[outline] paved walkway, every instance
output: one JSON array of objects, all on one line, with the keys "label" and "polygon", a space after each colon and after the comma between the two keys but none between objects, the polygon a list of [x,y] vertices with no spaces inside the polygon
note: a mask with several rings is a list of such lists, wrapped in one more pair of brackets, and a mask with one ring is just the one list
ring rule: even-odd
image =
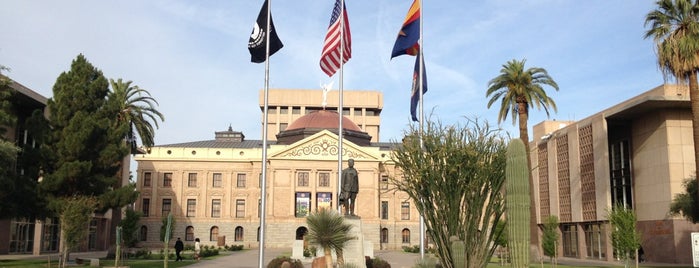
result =
[{"label": "paved walkway", "polygon": [[[236,267],[243,268],[254,268],[258,267],[259,257],[259,249],[247,249],[247,250],[231,252],[231,254],[208,260],[203,260],[196,262],[192,260],[186,260],[184,261],[192,264],[186,267],[200,268]],[[408,253],[400,251],[387,251],[382,250],[374,252],[375,258],[380,258],[390,263],[392,268],[412,268],[420,258],[420,255],[416,253]],[[558,263],[566,265],[580,267],[619,267],[624,265],[620,262],[609,262],[597,260],[593,260],[569,258],[559,258]],[[33,259],[55,260],[58,259],[58,254],[46,254],[44,255],[0,255],[0,260]],[[273,259],[279,256],[291,256],[291,249],[265,249],[263,267]],[[108,252],[99,250],[98,252],[85,252],[71,253],[71,259],[76,258],[90,259],[91,258],[104,258]],[[649,263],[643,263],[642,266],[648,266],[661,267],[665,266],[672,267],[680,267],[683,265],[677,264]],[[304,266],[310,268],[312,260],[310,257],[303,260]]]}]

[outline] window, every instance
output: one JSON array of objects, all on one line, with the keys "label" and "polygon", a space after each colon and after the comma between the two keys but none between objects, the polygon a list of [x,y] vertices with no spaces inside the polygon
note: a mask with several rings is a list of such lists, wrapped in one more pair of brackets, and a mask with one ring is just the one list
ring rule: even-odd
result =
[{"label": "window", "polygon": [[237,174],[237,180],[236,184],[238,188],[245,188],[246,186],[246,174],[242,173],[238,173],[240,174]]},{"label": "window", "polygon": [[389,209],[388,205],[389,205],[388,201],[381,201],[381,212],[380,210],[381,215],[381,219],[387,220],[388,218],[389,213],[388,209]]},{"label": "window", "polygon": [[630,151],[628,140],[625,140],[611,143],[609,152],[610,164],[611,195],[612,195],[611,199],[613,204],[622,204],[629,208],[633,208],[632,191],[632,177],[630,163]]},{"label": "window", "polygon": [[223,187],[222,180],[222,174],[220,173],[213,173],[213,177],[212,186],[217,188],[219,187]]},{"label": "window", "polygon": [[599,259],[605,259],[606,255],[606,238],[604,232],[604,225],[600,223],[590,223],[582,225],[585,233],[585,240],[587,255],[589,257]]},{"label": "window", "polygon": [[319,173],[318,174],[318,186],[321,187],[330,187],[330,173],[328,172],[321,172]]},{"label": "window", "polygon": [[149,172],[145,172],[143,178],[143,187],[151,187],[152,175],[153,174]]},{"label": "window", "polygon": [[301,111],[300,107],[292,107],[292,114],[297,115],[301,113]]},{"label": "window", "polygon": [[148,229],[146,226],[141,226],[139,235],[140,241],[147,241]]},{"label": "window", "polygon": [[191,226],[187,226],[185,232],[185,241],[194,241],[194,228]]},{"label": "window", "polygon": [[310,203],[311,196],[309,192],[297,192],[295,196],[296,197],[295,206],[295,216],[298,217],[303,217],[307,216],[310,211],[311,204]]},{"label": "window", "polygon": [[388,176],[384,175],[381,176],[380,186],[382,190],[388,190],[389,180]]},{"label": "window", "polygon": [[288,126],[288,123],[280,123],[280,127],[279,131],[282,132],[280,131],[285,131]]},{"label": "window", "polygon": [[409,244],[410,242],[410,230],[406,228],[402,230],[402,243],[406,243]]},{"label": "window", "polygon": [[235,229],[234,241],[243,241],[244,237],[244,231],[243,227],[239,226],[238,225]]},{"label": "window", "polygon": [[316,193],[316,211],[318,211],[322,209],[332,209],[332,193],[328,192],[320,192]]},{"label": "window", "polygon": [[236,202],[236,218],[244,218],[245,216],[245,200],[243,199],[237,199]]},{"label": "window", "polygon": [[210,230],[210,241],[216,241],[218,240],[219,228],[216,226],[212,226]]},{"label": "window", "polygon": [[187,199],[187,210],[186,217],[195,217],[196,215],[196,200],[194,199]]},{"label": "window", "polygon": [[302,187],[308,187],[309,185],[309,172],[305,171],[301,171],[297,173],[297,186]]},{"label": "window", "polygon": [[262,210],[262,204],[261,199],[258,199],[258,218],[261,218]]},{"label": "window", "polygon": [[150,199],[148,198],[144,198],[142,201],[142,211],[143,217],[147,217],[149,216],[150,204]]},{"label": "window", "polygon": [[402,202],[401,205],[401,220],[410,220],[410,206],[409,202]]},{"label": "window", "polygon": [[281,107],[280,110],[280,114],[288,114],[288,110],[290,110],[286,107]]},{"label": "window", "polygon": [[221,213],[221,199],[214,199],[212,200],[211,211],[211,217],[214,218],[219,218]]},{"label": "window", "polygon": [[388,239],[389,233],[387,228],[382,228],[380,234],[380,243],[388,243]]},{"label": "window", "polygon": [[197,187],[197,174],[195,173],[189,173],[188,176],[188,187]]},{"label": "window", "polygon": [[171,209],[171,199],[163,199],[162,202],[162,209],[161,213],[162,216],[166,216],[170,213]]},{"label": "window", "polygon": [[562,224],[561,227],[562,232],[562,236],[563,256],[568,257],[578,257],[577,246],[577,230],[576,225],[570,224]]},{"label": "window", "polygon": [[172,181],[172,173],[164,173],[163,176],[163,187],[171,187]]}]

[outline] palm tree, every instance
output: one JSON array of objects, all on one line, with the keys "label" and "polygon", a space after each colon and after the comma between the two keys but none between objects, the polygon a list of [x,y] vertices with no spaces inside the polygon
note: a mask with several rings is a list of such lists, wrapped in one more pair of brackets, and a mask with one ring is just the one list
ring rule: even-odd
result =
[{"label": "palm tree", "polygon": [[164,116],[156,108],[158,102],[152,97],[148,91],[137,86],[131,86],[132,81],[123,82],[121,78],[116,81],[110,79],[112,90],[108,98],[115,100],[118,106],[117,125],[120,126],[128,125],[128,131],[125,138],[131,149],[132,154],[136,153],[136,137],[139,137],[144,147],[150,147],[154,145],[154,126],[159,128],[158,121],[164,121]]},{"label": "palm tree", "polygon": [[319,211],[310,214],[306,219],[309,229],[307,236],[309,242],[317,245],[323,248],[327,267],[332,267],[332,258],[331,253],[334,249],[338,254],[338,262],[342,262],[340,259],[340,252],[342,252],[345,243],[355,238],[349,235],[352,226],[344,222],[344,218],[334,210],[330,209],[320,209]]},{"label": "palm tree", "polygon": [[695,155],[695,172],[699,170],[699,84],[697,80],[697,72],[699,68],[699,0],[657,0],[658,9],[652,11],[647,14],[644,26],[650,25],[650,29],[645,33],[645,38],[652,37],[656,45],[656,52],[658,59],[658,64],[665,78],[673,77],[681,84],[689,84],[689,95],[692,114],[694,151]]},{"label": "palm tree", "polygon": [[519,61],[514,59],[507,62],[500,71],[501,74],[489,81],[486,97],[491,97],[487,105],[489,109],[497,100],[501,100],[500,110],[498,116],[498,124],[506,119],[511,109],[512,123],[515,124],[515,119],[519,119],[519,137],[524,143],[527,154],[527,162],[529,170],[530,196],[530,243],[532,259],[537,259],[538,250],[533,250],[538,248],[538,228],[536,218],[536,210],[533,178],[531,173],[532,167],[529,147],[528,126],[529,108],[533,105],[538,109],[543,108],[548,116],[549,114],[549,107],[556,111],[556,104],[546,93],[543,86],[547,85],[553,88],[557,91],[559,90],[557,83],[551,78],[546,70],[542,68],[535,67],[524,69],[526,59]]}]

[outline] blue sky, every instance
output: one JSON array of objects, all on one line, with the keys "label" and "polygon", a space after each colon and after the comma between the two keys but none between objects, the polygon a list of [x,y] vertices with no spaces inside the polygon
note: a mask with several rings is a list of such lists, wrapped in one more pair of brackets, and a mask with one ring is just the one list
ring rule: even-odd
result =
[{"label": "blue sky", "polygon": [[[69,69],[71,62],[80,52],[108,78],[122,78],[150,91],[160,104],[159,109],[166,117],[155,137],[156,145],[212,139],[213,132],[227,129],[229,125],[245,134],[247,139],[261,139],[258,91],[264,87],[264,64],[251,64],[247,44],[252,27],[263,1],[73,1],[2,0],[0,11],[0,64],[10,68],[9,77],[50,98],[53,84],[60,73]],[[560,91],[547,90],[558,106],[558,111],[549,118],[559,120],[579,120],[664,83],[657,68],[652,40],[643,39],[645,15],[656,6],[652,0],[591,0],[582,2],[565,0],[491,0],[469,1],[423,0],[424,49],[429,88],[425,96],[425,113],[445,123],[464,123],[464,117],[477,117],[497,125],[497,106],[487,110],[485,92],[488,81],[498,75],[503,64],[512,59],[527,59],[526,67],[544,67],[558,84]],[[409,98],[414,57],[403,56],[390,60],[390,53],[396,36],[412,0],[346,0],[352,34],[353,56],[344,68],[344,90],[377,90],[385,94],[380,141],[397,140],[410,123]],[[271,0],[273,18],[284,48],[271,57],[270,88],[318,89],[338,77],[328,78],[317,66],[334,1],[330,0]],[[529,127],[547,118],[544,111],[531,110]],[[517,133],[509,119],[500,125],[517,137]]]}]

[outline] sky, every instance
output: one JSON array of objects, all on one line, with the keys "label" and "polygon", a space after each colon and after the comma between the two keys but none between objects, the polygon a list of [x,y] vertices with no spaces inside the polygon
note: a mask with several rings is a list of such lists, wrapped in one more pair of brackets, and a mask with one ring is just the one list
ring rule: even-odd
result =
[{"label": "sky", "polygon": [[[50,99],[57,76],[68,70],[78,54],[82,54],[108,78],[129,80],[152,93],[166,119],[155,133],[155,144],[160,145],[213,139],[215,131],[226,130],[229,126],[244,133],[247,139],[261,139],[261,112],[259,106],[259,90],[264,89],[265,65],[251,63],[247,45],[253,25],[262,5],[263,0],[205,1],[174,1],[0,0],[0,64],[11,69],[5,75]],[[664,80],[658,68],[652,39],[644,39],[644,16],[655,7],[654,1],[646,0],[479,0],[467,1],[423,0],[423,43],[429,91],[424,95],[425,115],[444,124],[464,124],[467,118],[477,118],[518,136],[510,118],[498,125],[497,118],[499,103],[488,109],[485,93],[490,80],[499,75],[502,65],[513,59],[526,59],[525,68],[538,67],[546,69],[561,89],[545,88],[559,108],[548,120],[580,120],[662,84]],[[344,90],[379,90],[384,96],[380,141],[399,141],[410,124],[409,103],[414,57],[402,56],[390,59],[392,47],[412,0],[346,0],[352,38],[352,57],[344,66]],[[270,88],[315,89],[321,94],[321,85],[334,81],[335,90],[339,84],[337,75],[330,78],[320,70],[319,60],[334,0],[271,0],[272,15],[276,29],[284,47],[270,58]],[[544,110],[531,109],[529,127],[547,119]]]}]

